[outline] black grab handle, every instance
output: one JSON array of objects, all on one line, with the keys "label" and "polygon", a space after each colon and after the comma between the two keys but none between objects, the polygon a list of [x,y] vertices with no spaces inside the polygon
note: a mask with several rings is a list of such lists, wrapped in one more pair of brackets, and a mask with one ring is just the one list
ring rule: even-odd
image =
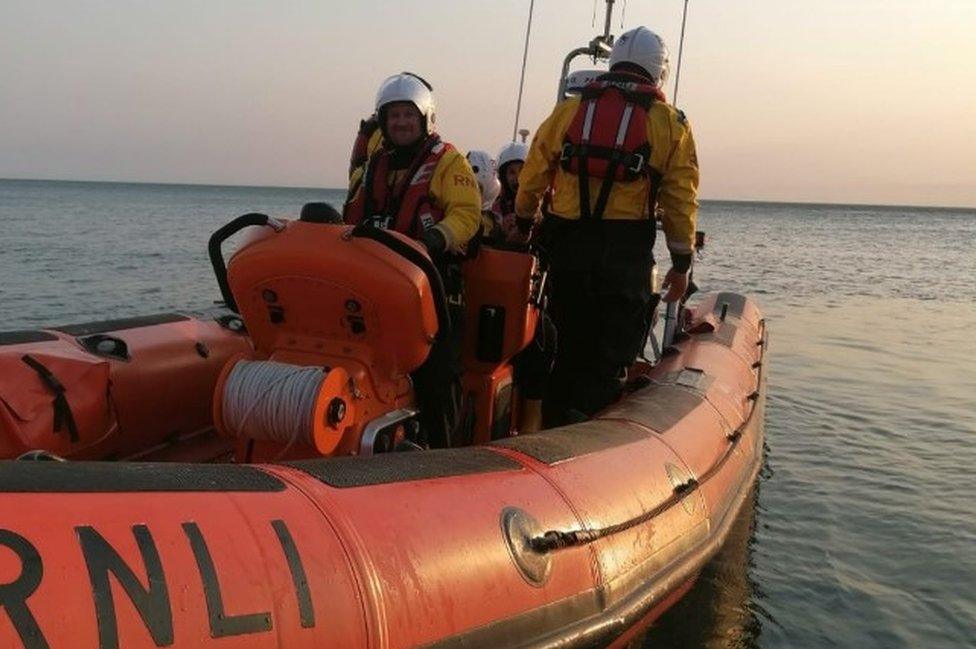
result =
[{"label": "black grab handle", "polygon": [[386,247],[417,266],[426,276],[431,286],[433,299],[439,322],[437,337],[443,340],[449,340],[452,329],[452,321],[448,310],[446,295],[441,275],[432,261],[425,255],[412,246],[393,235],[389,231],[364,223],[354,226],[351,232],[352,237],[371,239]]},{"label": "black grab handle", "polygon": [[236,218],[213,233],[210,238],[208,245],[209,255],[221,294],[226,305],[232,312],[239,313],[237,306],[228,283],[226,265],[223,258],[221,247],[223,242],[244,228],[252,226],[265,226],[276,222],[267,215],[258,213],[248,213]]}]

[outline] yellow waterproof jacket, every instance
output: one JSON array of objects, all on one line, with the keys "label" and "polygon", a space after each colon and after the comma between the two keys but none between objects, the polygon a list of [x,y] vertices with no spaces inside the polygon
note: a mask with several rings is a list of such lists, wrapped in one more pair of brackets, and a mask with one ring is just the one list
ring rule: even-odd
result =
[{"label": "yellow waterproof jacket", "polygon": [[[481,198],[475,175],[464,155],[451,147],[437,163],[430,182],[429,192],[433,205],[444,212],[443,219],[434,226],[444,234],[448,248],[456,252],[470,240],[481,228],[482,221]],[[351,201],[364,189],[361,183],[367,164],[353,171],[350,177],[350,185],[347,203]],[[392,185],[397,182],[407,170],[395,170],[390,172],[388,183]],[[370,154],[374,153],[379,149],[374,149]]]},{"label": "yellow waterproof jacket", "polygon": [[[662,175],[658,203],[669,250],[676,254],[690,254],[694,249],[697,209],[698,163],[691,129],[683,114],[672,106],[660,101],[654,101],[647,113],[646,132],[652,150],[647,164]],[[580,214],[578,177],[560,168],[560,157],[564,139],[582,100],[574,96],[558,104],[536,132],[519,178],[519,188],[516,200],[516,214],[522,218],[534,218],[544,193],[551,185],[554,189],[549,212],[567,219],[578,219]],[[649,180],[642,178],[633,182],[613,182],[603,219],[644,219],[650,217],[648,208]],[[596,202],[603,179],[589,178],[591,203]]]}]

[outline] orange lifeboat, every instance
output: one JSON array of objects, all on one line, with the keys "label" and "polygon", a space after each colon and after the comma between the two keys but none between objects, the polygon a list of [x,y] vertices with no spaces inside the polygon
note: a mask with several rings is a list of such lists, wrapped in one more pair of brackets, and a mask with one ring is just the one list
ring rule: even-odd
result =
[{"label": "orange lifeboat", "polygon": [[[504,394],[511,388],[510,358],[532,338],[539,270],[529,255],[486,249],[470,266],[463,360],[465,389],[474,393],[470,445],[400,452],[396,443],[416,433],[412,373],[426,361],[451,318],[428,257],[412,242],[391,233],[252,217],[237,225],[266,225],[223,266],[219,238],[211,250],[229,312],[192,316],[176,314],[0,335],[0,456],[0,583],[0,646],[47,647],[622,647],[682,596],[722,544],[751,490],[762,460],[765,327],[755,303],[731,292],[707,295],[689,312],[685,331],[657,364],[638,364],[625,397],[589,422],[519,436]],[[273,374],[283,367],[312,371],[307,416],[288,439],[238,423],[238,404],[256,403],[236,381],[253,367]],[[23,456],[66,461],[22,461]]]}]

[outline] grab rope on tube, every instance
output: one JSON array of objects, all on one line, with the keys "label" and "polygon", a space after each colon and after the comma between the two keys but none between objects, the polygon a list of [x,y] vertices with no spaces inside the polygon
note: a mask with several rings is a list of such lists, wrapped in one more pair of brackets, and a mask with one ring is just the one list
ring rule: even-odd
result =
[{"label": "grab rope on tube", "polygon": [[[551,530],[529,540],[530,545],[535,552],[544,554],[570,547],[589,544],[599,539],[617,534],[645,523],[674,506],[717,473],[731,456],[742,437],[742,433],[751,422],[756,412],[760,387],[762,383],[763,366],[761,362],[752,366],[757,370],[756,391],[747,397],[752,404],[750,412],[741,426],[727,435],[728,444],[722,456],[707,470],[698,479],[691,477],[685,482],[675,485],[671,496],[650,510],[623,522],[602,528],[565,531]],[[760,320],[761,335],[757,345],[765,349],[767,342],[765,320]]]}]

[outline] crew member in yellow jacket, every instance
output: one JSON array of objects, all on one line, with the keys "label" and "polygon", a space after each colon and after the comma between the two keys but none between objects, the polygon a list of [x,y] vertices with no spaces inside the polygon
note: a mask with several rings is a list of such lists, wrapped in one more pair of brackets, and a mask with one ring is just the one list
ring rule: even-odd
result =
[{"label": "crew member in yellow jacket", "polygon": [[[460,298],[463,291],[460,270],[449,253],[460,252],[481,228],[481,196],[473,171],[464,156],[451,145],[442,141],[434,129],[435,114],[434,99],[429,84],[415,74],[401,73],[384,80],[378,92],[375,107],[381,140],[372,135],[364,137],[363,151],[369,153],[365,163],[351,172],[349,192],[343,213],[344,222],[351,224],[369,224],[375,227],[395,230],[423,242],[440,272],[449,298]],[[459,421],[460,404],[459,359],[463,311],[452,307],[453,332],[448,340],[439,337],[424,364],[412,375],[420,411],[422,441],[432,446],[449,446]],[[461,299],[450,299],[453,305],[459,304]],[[355,162],[358,141],[353,156]]]},{"label": "crew member in yellow jacket", "polygon": [[460,250],[478,231],[481,221],[481,197],[474,174],[464,156],[450,144],[442,141],[434,129],[435,114],[433,95],[425,81],[410,73],[401,73],[385,80],[379,90],[376,102],[376,115],[383,141],[377,141],[365,164],[351,172],[349,193],[344,211],[344,222],[352,224],[367,222],[377,227],[392,229],[424,242],[433,255]]},{"label": "crew member in yellow jacket", "polygon": [[664,280],[665,302],[680,299],[686,291],[694,246],[697,205],[698,165],[690,126],[682,113],[666,103],[661,88],[668,74],[668,52],[661,38],[643,26],[619,36],[610,56],[610,70],[582,90],[580,96],[561,101],[537,131],[520,175],[515,207],[518,222],[523,231],[531,227],[547,189],[552,191],[537,238],[550,255],[551,311],[559,336],[557,357],[544,404],[546,426],[559,425],[591,416],[614,401],[621,394],[623,377],[646,341],[652,295],[651,279],[656,213],[662,221],[672,264]]}]

